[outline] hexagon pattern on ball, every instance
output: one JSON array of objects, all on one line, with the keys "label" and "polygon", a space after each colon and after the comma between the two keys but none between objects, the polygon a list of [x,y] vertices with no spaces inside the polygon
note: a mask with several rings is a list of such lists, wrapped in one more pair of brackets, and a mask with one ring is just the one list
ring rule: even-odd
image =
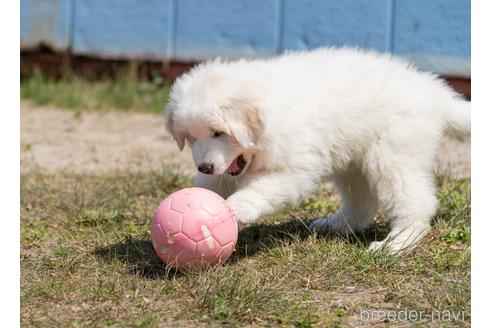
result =
[{"label": "hexagon pattern on ball", "polygon": [[234,250],[237,241],[238,231],[237,223],[225,201],[221,196],[209,190],[195,187],[180,190],[167,197],[159,206],[152,221],[151,232],[154,249],[158,255],[166,264],[179,268],[190,268],[194,266],[206,267],[221,263],[228,259]]}]

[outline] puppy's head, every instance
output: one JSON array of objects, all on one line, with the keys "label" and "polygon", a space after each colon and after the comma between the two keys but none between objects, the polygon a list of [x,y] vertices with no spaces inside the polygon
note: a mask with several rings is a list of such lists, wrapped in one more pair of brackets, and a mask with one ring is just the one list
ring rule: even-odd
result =
[{"label": "puppy's head", "polygon": [[259,148],[259,142],[263,128],[260,111],[250,94],[245,94],[242,87],[231,88],[226,76],[208,74],[206,78],[195,71],[190,74],[184,76],[176,81],[171,91],[170,100],[165,113],[166,126],[176,141],[181,151],[184,147],[186,139],[191,147],[194,161],[199,172],[211,175],[220,175],[226,173],[234,176],[238,176],[247,170]]}]

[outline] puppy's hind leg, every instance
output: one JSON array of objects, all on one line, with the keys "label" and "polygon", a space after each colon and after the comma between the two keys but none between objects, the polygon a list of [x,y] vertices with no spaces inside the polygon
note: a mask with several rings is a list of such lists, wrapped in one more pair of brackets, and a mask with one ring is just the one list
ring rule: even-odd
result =
[{"label": "puppy's hind leg", "polygon": [[390,253],[404,252],[411,249],[429,232],[430,228],[431,217],[435,214],[438,204],[434,191],[432,176],[422,173],[404,170],[402,174],[397,177],[393,175],[389,174],[387,179],[384,178],[380,180],[380,187],[378,192],[378,196],[382,206],[391,220],[391,230],[387,237],[382,241],[375,241],[369,244],[369,251],[375,251],[381,249],[385,249]]},{"label": "puppy's hind leg", "polygon": [[358,168],[352,166],[342,174],[336,177],[335,181],[337,188],[341,195],[342,199],[342,208],[336,213],[326,218],[322,218],[317,220],[311,224],[311,228],[315,231],[328,231],[346,235],[357,231],[361,231],[373,223],[373,218],[377,210],[377,201],[370,189],[365,177]]}]

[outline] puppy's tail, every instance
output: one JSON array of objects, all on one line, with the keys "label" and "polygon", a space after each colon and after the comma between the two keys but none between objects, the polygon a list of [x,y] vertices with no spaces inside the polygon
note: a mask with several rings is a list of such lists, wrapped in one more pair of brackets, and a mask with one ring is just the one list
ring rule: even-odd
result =
[{"label": "puppy's tail", "polygon": [[448,128],[455,133],[462,134],[469,134],[471,130],[471,102],[460,99],[454,98],[450,104],[445,109],[445,118]]}]

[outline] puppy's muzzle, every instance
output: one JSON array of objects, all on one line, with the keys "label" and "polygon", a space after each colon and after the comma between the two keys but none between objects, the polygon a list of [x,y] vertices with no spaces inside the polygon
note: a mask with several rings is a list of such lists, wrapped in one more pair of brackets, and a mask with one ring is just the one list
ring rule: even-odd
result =
[{"label": "puppy's muzzle", "polygon": [[214,167],[212,163],[203,163],[199,165],[198,166],[198,171],[200,171],[202,173],[210,175],[213,174],[214,170]]}]

